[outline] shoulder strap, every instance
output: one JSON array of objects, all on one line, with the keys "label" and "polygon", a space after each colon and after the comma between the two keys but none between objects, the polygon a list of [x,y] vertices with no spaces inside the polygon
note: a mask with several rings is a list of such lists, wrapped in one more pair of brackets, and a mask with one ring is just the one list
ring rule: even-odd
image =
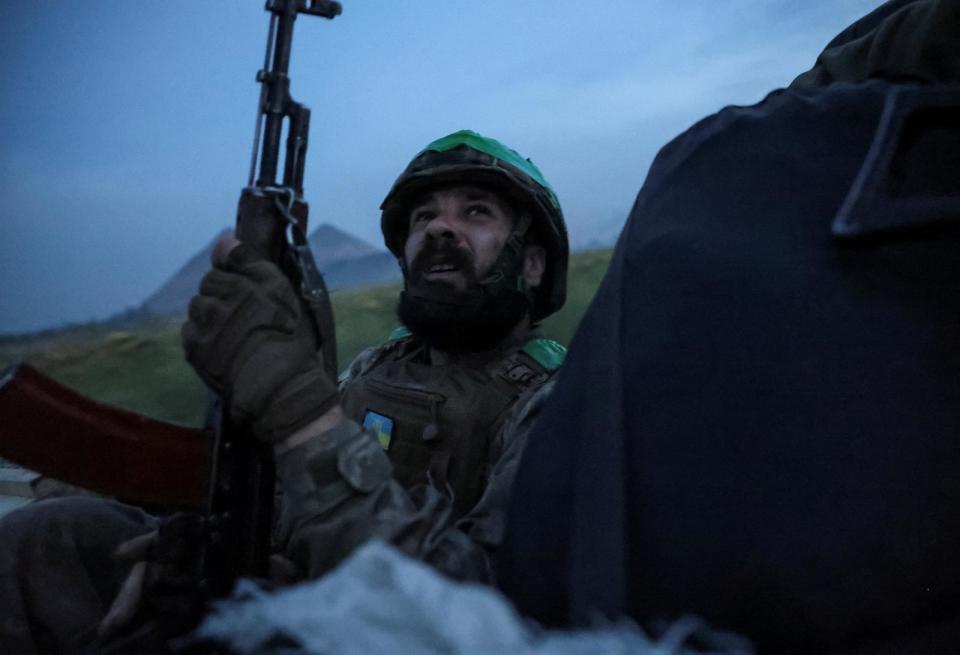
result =
[{"label": "shoulder strap", "polygon": [[388,355],[402,351],[413,343],[412,335],[405,327],[399,326],[392,331],[386,340],[377,345],[366,349],[359,354],[351,364],[339,377],[339,383],[342,388],[352,380],[366,373],[381,362]]},{"label": "shoulder strap", "polygon": [[563,360],[566,350],[562,345],[555,341],[539,337],[534,337],[527,341],[523,347],[499,362],[494,377],[506,382],[516,393],[521,393],[528,388],[545,382],[559,367]]},{"label": "shoulder strap", "polygon": [[562,363],[566,353],[566,348],[558,342],[550,339],[540,337],[536,337],[527,341],[521,351],[524,352],[548,372],[553,373]]}]

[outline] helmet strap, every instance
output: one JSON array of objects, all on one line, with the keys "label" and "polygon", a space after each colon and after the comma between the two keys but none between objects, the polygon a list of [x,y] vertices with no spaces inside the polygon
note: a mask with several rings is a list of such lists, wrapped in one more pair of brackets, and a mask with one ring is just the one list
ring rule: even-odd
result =
[{"label": "helmet strap", "polygon": [[527,284],[523,272],[524,254],[527,241],[527,234],[532,223],[532,217],[529,213],[525,212],[520,215],[499,255],[484,278],[479,281],[480,287],[485,290],[491,287],[500,286],[510,286],[527,297],[532,310],[533,304],[533,293]]}]

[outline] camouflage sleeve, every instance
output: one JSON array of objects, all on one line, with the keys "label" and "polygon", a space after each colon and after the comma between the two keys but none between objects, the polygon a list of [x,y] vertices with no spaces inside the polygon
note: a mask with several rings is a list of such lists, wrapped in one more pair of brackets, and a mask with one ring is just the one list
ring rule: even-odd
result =
[{"label": "camouflage sleeve", "polygon": [[[387,541],[411,556],[423,560],[455,579],[494,582],[494,554],[502,540],[512,485],[528,435],[544,401],[553,386],[552,381],[528,393],[520,400],[493,443],[485,490],[477,505],[458,521],[452,517],[453,505],[450,496],[427,484],[406,492],[389,474],[389,464],[379,480],[369,479],[382,469],[368,463],[378,457],[387,462],[375,439],[351,422],[338,436],[327,432],[316,443],[328,442],[326,447],[313,446],[317,452],[333,452],[336,441],[340,443],[335,463],[305,451],[303,445],[278,457],[278,473],[285,488],[281,540],[285,555],[299,565],[310,577],[320,576],[348,556],[357,547],[372,538]],[[363,462],[368,474],[358,474],[355,463]],[[353,482],[344,482],[353,475]]]},{"label": "camouflage sleeve", "polygon": [[359,353],[352,361],[349,366],[340,373],[337,380],[339,390],[342,392],[348,384],[366,368],[380,350],[376,347],[370,347]]}]

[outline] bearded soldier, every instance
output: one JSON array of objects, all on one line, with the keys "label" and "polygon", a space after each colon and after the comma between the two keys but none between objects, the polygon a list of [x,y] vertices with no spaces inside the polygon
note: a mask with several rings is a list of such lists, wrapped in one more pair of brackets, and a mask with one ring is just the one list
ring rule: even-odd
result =
[{"label": "bearded soldier", "polygon": [[[540,337],[535,326],[564,303],[568,250],[564,221],[556,195],[535,166],[500,142],[463,130],[432,142],[405,168],[382,204],[382,229],[387,247],[398,259],[405,281],[397,312],[403,325],[383,344],[362,353],[337,382],[327,378],[292,287],[279,269],[236,240],[219,244],[182,331],[186,357],[200,376],[229,401],[232,419],[273,445],[283,498],[277,548],[306,577],[320,576],[370,538],[381,538],[458,579],[493,581],[492,557],[501,539],[506,505],[526,434],[565,350],[558,343]],[[0,523],[5,537],[0,559],[0,604],[7,612],[0,625],[0,646],[23,653],[69,650],[78,637],[99,624],[102,635],[123,627],[139,608],[147,564],[121,564],[112,555],[118,544],[150,541],[159,521],[138,509],[105,500],[75,498],[41,502],[7,515]],[[49,602],[52,593],[68,602]]]},{"label": "bearded soldier", "polygon": [[[537,336],[532,325],[559,308],[564,301],[567,252],[565,229],[557,198],[534,164],[494,140],[463,130],[429,144],[401,174],[382,205],[382,229],[387,247],[398,257],[405,283],[398,307],[403,325],[385,344],[362,353],[342,378],[339,393],[307,341],[284,331],[278,308],[295,306],[293,293],[278,271],[238,244],[205,279],[183,332],[187,356],[200,375],[216,390],[231,390],[237,414],[252,418],[255,434],[274,443],[281,486],[287,495],[282,522],[286,554],[315,577],[370,537],[382,537],[458,578],[491,580],[489,555],[500,539],[503,505],[522,444],[499,429],[521,402],[549,379],[562,358],[562,346]],[[272,322],[224,320],[242,314],[268,317]]]}]

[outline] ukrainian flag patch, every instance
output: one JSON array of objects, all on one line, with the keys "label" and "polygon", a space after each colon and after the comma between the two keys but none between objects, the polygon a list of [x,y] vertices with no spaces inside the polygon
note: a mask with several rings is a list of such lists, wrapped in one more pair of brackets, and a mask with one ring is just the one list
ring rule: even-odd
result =
[{"label": "ukrainian flag patch", "polygon": [[389,447],[391,440],[394,424],[392,419],[372,411],[368,410],[364,418],[363,425],[364,429],[372,430],[376,435],[381,446],[386,451]]}]

